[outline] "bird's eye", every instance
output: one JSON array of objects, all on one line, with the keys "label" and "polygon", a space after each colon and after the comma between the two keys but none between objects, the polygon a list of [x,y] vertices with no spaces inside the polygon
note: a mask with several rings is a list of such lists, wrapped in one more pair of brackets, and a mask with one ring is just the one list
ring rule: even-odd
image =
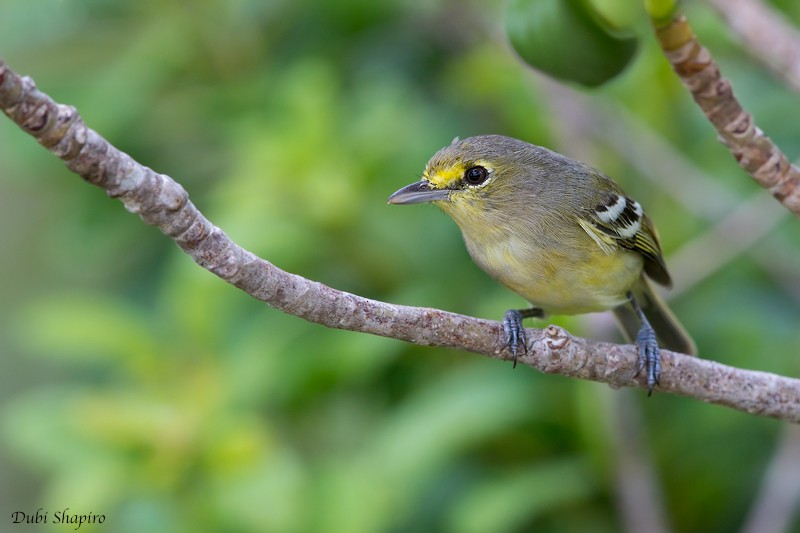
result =
[{"label": "bird's eye", "polygon": [[472,185],[479,185],[486,181],[488,174],[487,169],[481,166],[474,166],[467,169],[464,174],[464,179],[467,184]]}]

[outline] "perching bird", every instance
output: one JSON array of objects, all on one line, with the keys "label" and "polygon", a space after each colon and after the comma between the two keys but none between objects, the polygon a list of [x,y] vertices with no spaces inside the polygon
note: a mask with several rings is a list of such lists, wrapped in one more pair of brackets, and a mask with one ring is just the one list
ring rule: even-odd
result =
[{"label": "perching bird", "polygon": [[667,349],[693,355],[696,349],[693,341],[651,286],[647,278],[667,287],[672,286],[655,228],[639,203],[627,196],[613,180],[593,168],[549,150],[512,138],[496,135],[484,135],[454,141],[430,158],[421,180],[397,191],[387,200],[393,204],[434,203],[452,217],[461,230],[470,256],[483,270],[532,304],[533,308],[507,311],[503,320],[507,344],[516,361],[519,350],[528,351],[521,319],[556,314],[579,314],[613,309],[627,338],[639,347],[637,374],[646,369],[648,394],[659,381],[661,370],[658,340]]}]

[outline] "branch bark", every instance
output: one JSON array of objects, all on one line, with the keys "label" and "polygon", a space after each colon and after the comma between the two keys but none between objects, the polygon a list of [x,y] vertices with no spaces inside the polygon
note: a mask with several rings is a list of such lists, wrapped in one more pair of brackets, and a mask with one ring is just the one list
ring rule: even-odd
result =
[{"label": "branch bark", "polygon": [[[69,169],[121,201],[129,212],[138,214],[144,222],[158,227],[199,265],[252,296],[282,311],[324,326],[394,338],[418,344],[456,348],[503,360],[511,360],[511,354],[503,347],[502,324],[433,309],[402,306],[377,301],[344,292],[281,270],[231,241],[225,233],[204,217],[192,203],[182,186],[169,177],[139,164],[87,126],[73,107],[56,103],[37,89],[31,78],[18,76],[0,59],[0,106],[6,115],[45,147],[64,161]],[[663,374],[659,390],[730,407],[741,411],[800,423],[800,381],[763,372],[739,369],[677,353],[662,350]],[[550,326],[544,330],[528,329],[529,349],[520,362],[544,372],[607,383],[613,387],[633,386],[646,387],[645,376],[635,376],[637,348],[574,337],[561,328]]]},{"label": "branch bark", "polygon": [[686,18],[677,7],[675,2],[664,1],[665,6],[672,5],[669,16],[663,19],[651,8],[651,16],[655,27],[657,40],[677,75],[692,94],[695,101],[718,132],[721,142],[727,146],[740,166],[763,187],[769,190],[772,195],[796,216],[800,216],[800,168],[794,166],[766,134],[755,125],[752,115],[744,110],[734,95],[730,81],[723,77],[717,64],[707,49],[700,44]]}]

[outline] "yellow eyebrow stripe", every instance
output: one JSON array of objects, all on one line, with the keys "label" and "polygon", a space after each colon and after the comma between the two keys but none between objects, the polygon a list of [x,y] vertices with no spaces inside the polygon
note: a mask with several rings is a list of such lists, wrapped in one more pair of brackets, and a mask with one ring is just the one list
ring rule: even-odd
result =
[{"label": "yellow eyebrow stripe", "polygon": [[462,179],[465,169],[463,164],[459,163],[458,164],[444,168],[428,169],[423,173],[423,178],[429,181],[434,188],[441,189],[450,187]]},{"label": "yellow eyebrow stripe", "polygon": [[479,165],[491,170],[490,165],[482,159],[469,164],[461,161],[458,161],[451,165],[444,167],[437,165],[432,168],[426,168],[423,174],[423,179],[427,180],[434,188],[438,189],[449,188],[461,181],[468,166],[472,166]]}]

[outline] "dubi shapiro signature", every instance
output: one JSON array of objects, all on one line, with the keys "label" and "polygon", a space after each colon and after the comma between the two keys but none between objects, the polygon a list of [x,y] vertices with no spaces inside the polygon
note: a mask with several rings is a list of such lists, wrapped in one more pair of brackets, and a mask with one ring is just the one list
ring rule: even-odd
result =
[{"label": "dubi shapiro signature", "polygon": [[105,514],[85,513],[72,513],[68,507],[61,510],[57,511],[50,515],[49,511],[44,511],[41,507],[34,513],[28,513],[24,511],[16,511],[11,513],[12,524],[37,524],[48,523],[57,524],[74,525],[74,530],[78,530],[83,524],[101,524],[105,522],[106,518]]}]

